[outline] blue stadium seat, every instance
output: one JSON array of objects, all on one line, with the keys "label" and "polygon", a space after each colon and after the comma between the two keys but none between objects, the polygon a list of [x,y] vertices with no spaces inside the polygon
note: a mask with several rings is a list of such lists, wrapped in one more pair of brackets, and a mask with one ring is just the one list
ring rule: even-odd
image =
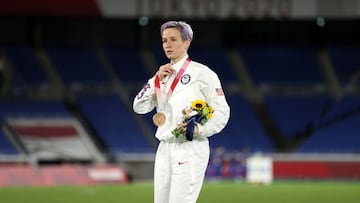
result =
[{"label": "blue stadium seat", "polygon": [[134,121],[132,115],[120,99],[119,97],[112,95],[106,96],[78,96],[77,101],[80,108],[96,131],[100,138],[112,153],[129,152],[153,152],[153,148],[151,147],[150,143],[146,138]]},{"label": "blue stadium seat", "polygon": [[190,47],[189,51],[189,55],[192,59],[193,60],[201,63],[208,66],[208,67],[216,72],[221,80],[222,81],[226,83],[238,83],[238,79],[227,56],[226,50],[224,47],[218,46],[201,46],[197,45],[199,46],[194,46]]},{"label": "blue stadium seat", "polygon": [[212,136],[210,139],[211,146],[214,148],[221,146],[226,148],[228,150],[241,150],[245,148],[248,148],[252,150],[259,150],[269,152],[271,152],[275,149],[270,139],[255,114],[255,113],[249,103],[243,98],[237,95],[227,95],[228,104],[229,104],[231,112],[229,121],[227,125],[220,134]]},{"label": "blue stadium seat", "polygon": [[46,48],[53,63],[60,76],[67,85],[76,84],[95,85],[99,85],[110,84],[110,81],[106,74],[98,57],[97,52],[95,47],[88,46],[64,45],[55,45],[53,46],[49,46]]},{"label": "blue stadium seat", "polygon": [[309,47],[271,46],[250,46],[246,47],[240,47],[239,50],[243,57],[246,67],[256,84],[263,84],[284,85],[288,84],[305,85],[322,83],[323,81],[318,62],[316,56],[316,52],[313,48]]},{"label": "blue stadium seat", "polygon": [[3,154],[19,154],[19,152],[17,148],[15,146],[8,138],[2,130],[0,132],[0,155]]},{"label": "blue stadium seat", "polygon": [[318,122],[314,134],[297,150],[300,152],[323,152],[348,153],[346,152],[355,153],[360,153],[360,135],[359,137],[360,127],[359,123],[360,121],[360,96],[347,96],[338,102],[334,102],[332,106],[330,106],[329,111]]},{"label": "blue stadium seat", "polygon": [[66,117],[71,116],[71,114],[65,105],[60,101],[35,101],[31,102],[29,101],[25,101],[21,100],[23,101],[1,101],[0,104],[0,115],[1,119],[3,119],[7,117]]},{"label": "blue stadium seat", "polygon": [[305,130],[309,124],[313,124],[317,122],[317,121],[321,115],[322,108],[323,108],[327,100],[327,98],[323,96],[267,96],[265,99],[265,103],[270,113],[272,118],[279,129],[282,135],[286,137],[290,137]]},{"label": "blue stadium seat", "polygon": [[154,73],[150,73],[140,55],[139,51],[136,47],[124,46],[107,46],[105,49],[106,53],[116,72],[119,78],[127,84],[134,84],[139,86],[144,84]]},{"label": "blue stadium seat", "polygon": [[[349,83],[351,75],[355,70],[360,71],[360,49],[359,47],[341,46],[331,46],[327,48],[327,49],[332,62],[339,80],[343,85]],[[359,79],[357,84],[359,84],[360,86],[360,81]]]},{"label": "blue stadium seat", "polygon": [[48,79],[41,66],[41,64],[36,57],[35,52],[33,48],[27,45],[21,45],[15,44],[17,45],[7,45],[4,49],[13,67],[12,72],[14,81],[13,84],[16,85],[22,84],[27,85],[41,85],[49,83]]}]

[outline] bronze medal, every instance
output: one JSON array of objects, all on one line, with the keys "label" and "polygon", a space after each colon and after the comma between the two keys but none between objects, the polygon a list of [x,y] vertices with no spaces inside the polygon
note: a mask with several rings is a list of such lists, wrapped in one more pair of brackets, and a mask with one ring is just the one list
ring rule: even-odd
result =
[{"label": "bronze medal", "polygon": [[164,113],[158,112],[153,116],[152,120],[153,118],[153,123],[157,126],[159,127],[160,126],[164,125],[166,121],[166,117]]}]

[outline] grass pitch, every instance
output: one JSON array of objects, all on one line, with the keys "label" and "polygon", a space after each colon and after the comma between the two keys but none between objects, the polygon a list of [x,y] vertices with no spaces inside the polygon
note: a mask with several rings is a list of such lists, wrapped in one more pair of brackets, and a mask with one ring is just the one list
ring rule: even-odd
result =
[{"label": "grass pitch", "polygon": [[[360,182],[316,181],[277,181],[270,185],[256,185],[239,182],[205,182],[197,203],[294,203],[317,203],[321,202],[332,203],[358,203],[360,200]],[[152,183],[132,183],[134,184],[122,185],[81,186],[36,187],[16,187],[0,188],[0,201],[3,203],[148,203],[153,202],[153,190]]]}]

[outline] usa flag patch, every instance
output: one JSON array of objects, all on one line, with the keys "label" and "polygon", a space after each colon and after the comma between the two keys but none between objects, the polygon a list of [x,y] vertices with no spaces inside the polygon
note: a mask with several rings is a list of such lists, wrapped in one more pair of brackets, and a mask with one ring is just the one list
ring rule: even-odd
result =
[{"label": "usa flag patch", "polygon": [[218,96],[224,96],[224,93],[222,88],[215,88],[216,92]]}]

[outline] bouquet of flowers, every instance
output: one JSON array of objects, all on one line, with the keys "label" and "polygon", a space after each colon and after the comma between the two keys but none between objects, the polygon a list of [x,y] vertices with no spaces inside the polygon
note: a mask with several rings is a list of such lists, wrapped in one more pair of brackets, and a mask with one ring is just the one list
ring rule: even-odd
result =
[{"label": "bouquet of flowers", "polygon": [[[197,123],[203,125],[210,119],[212,118],[214,110],[213,110],[212,106],[208,105],[205,101],[201,100],[194,100],[191,104],[191,106],[189,107],[184,108],[182,111],[183,116],[181,120],[182,123],[186,123],[187,124],[185,136],[186,136],[187,140],[191,141],[193,138],[194,131],[194,127],[195,123]],[[180,128],[175,128],[172,132],[172,133],[176,138],[180,136],[182,133]]]}]

